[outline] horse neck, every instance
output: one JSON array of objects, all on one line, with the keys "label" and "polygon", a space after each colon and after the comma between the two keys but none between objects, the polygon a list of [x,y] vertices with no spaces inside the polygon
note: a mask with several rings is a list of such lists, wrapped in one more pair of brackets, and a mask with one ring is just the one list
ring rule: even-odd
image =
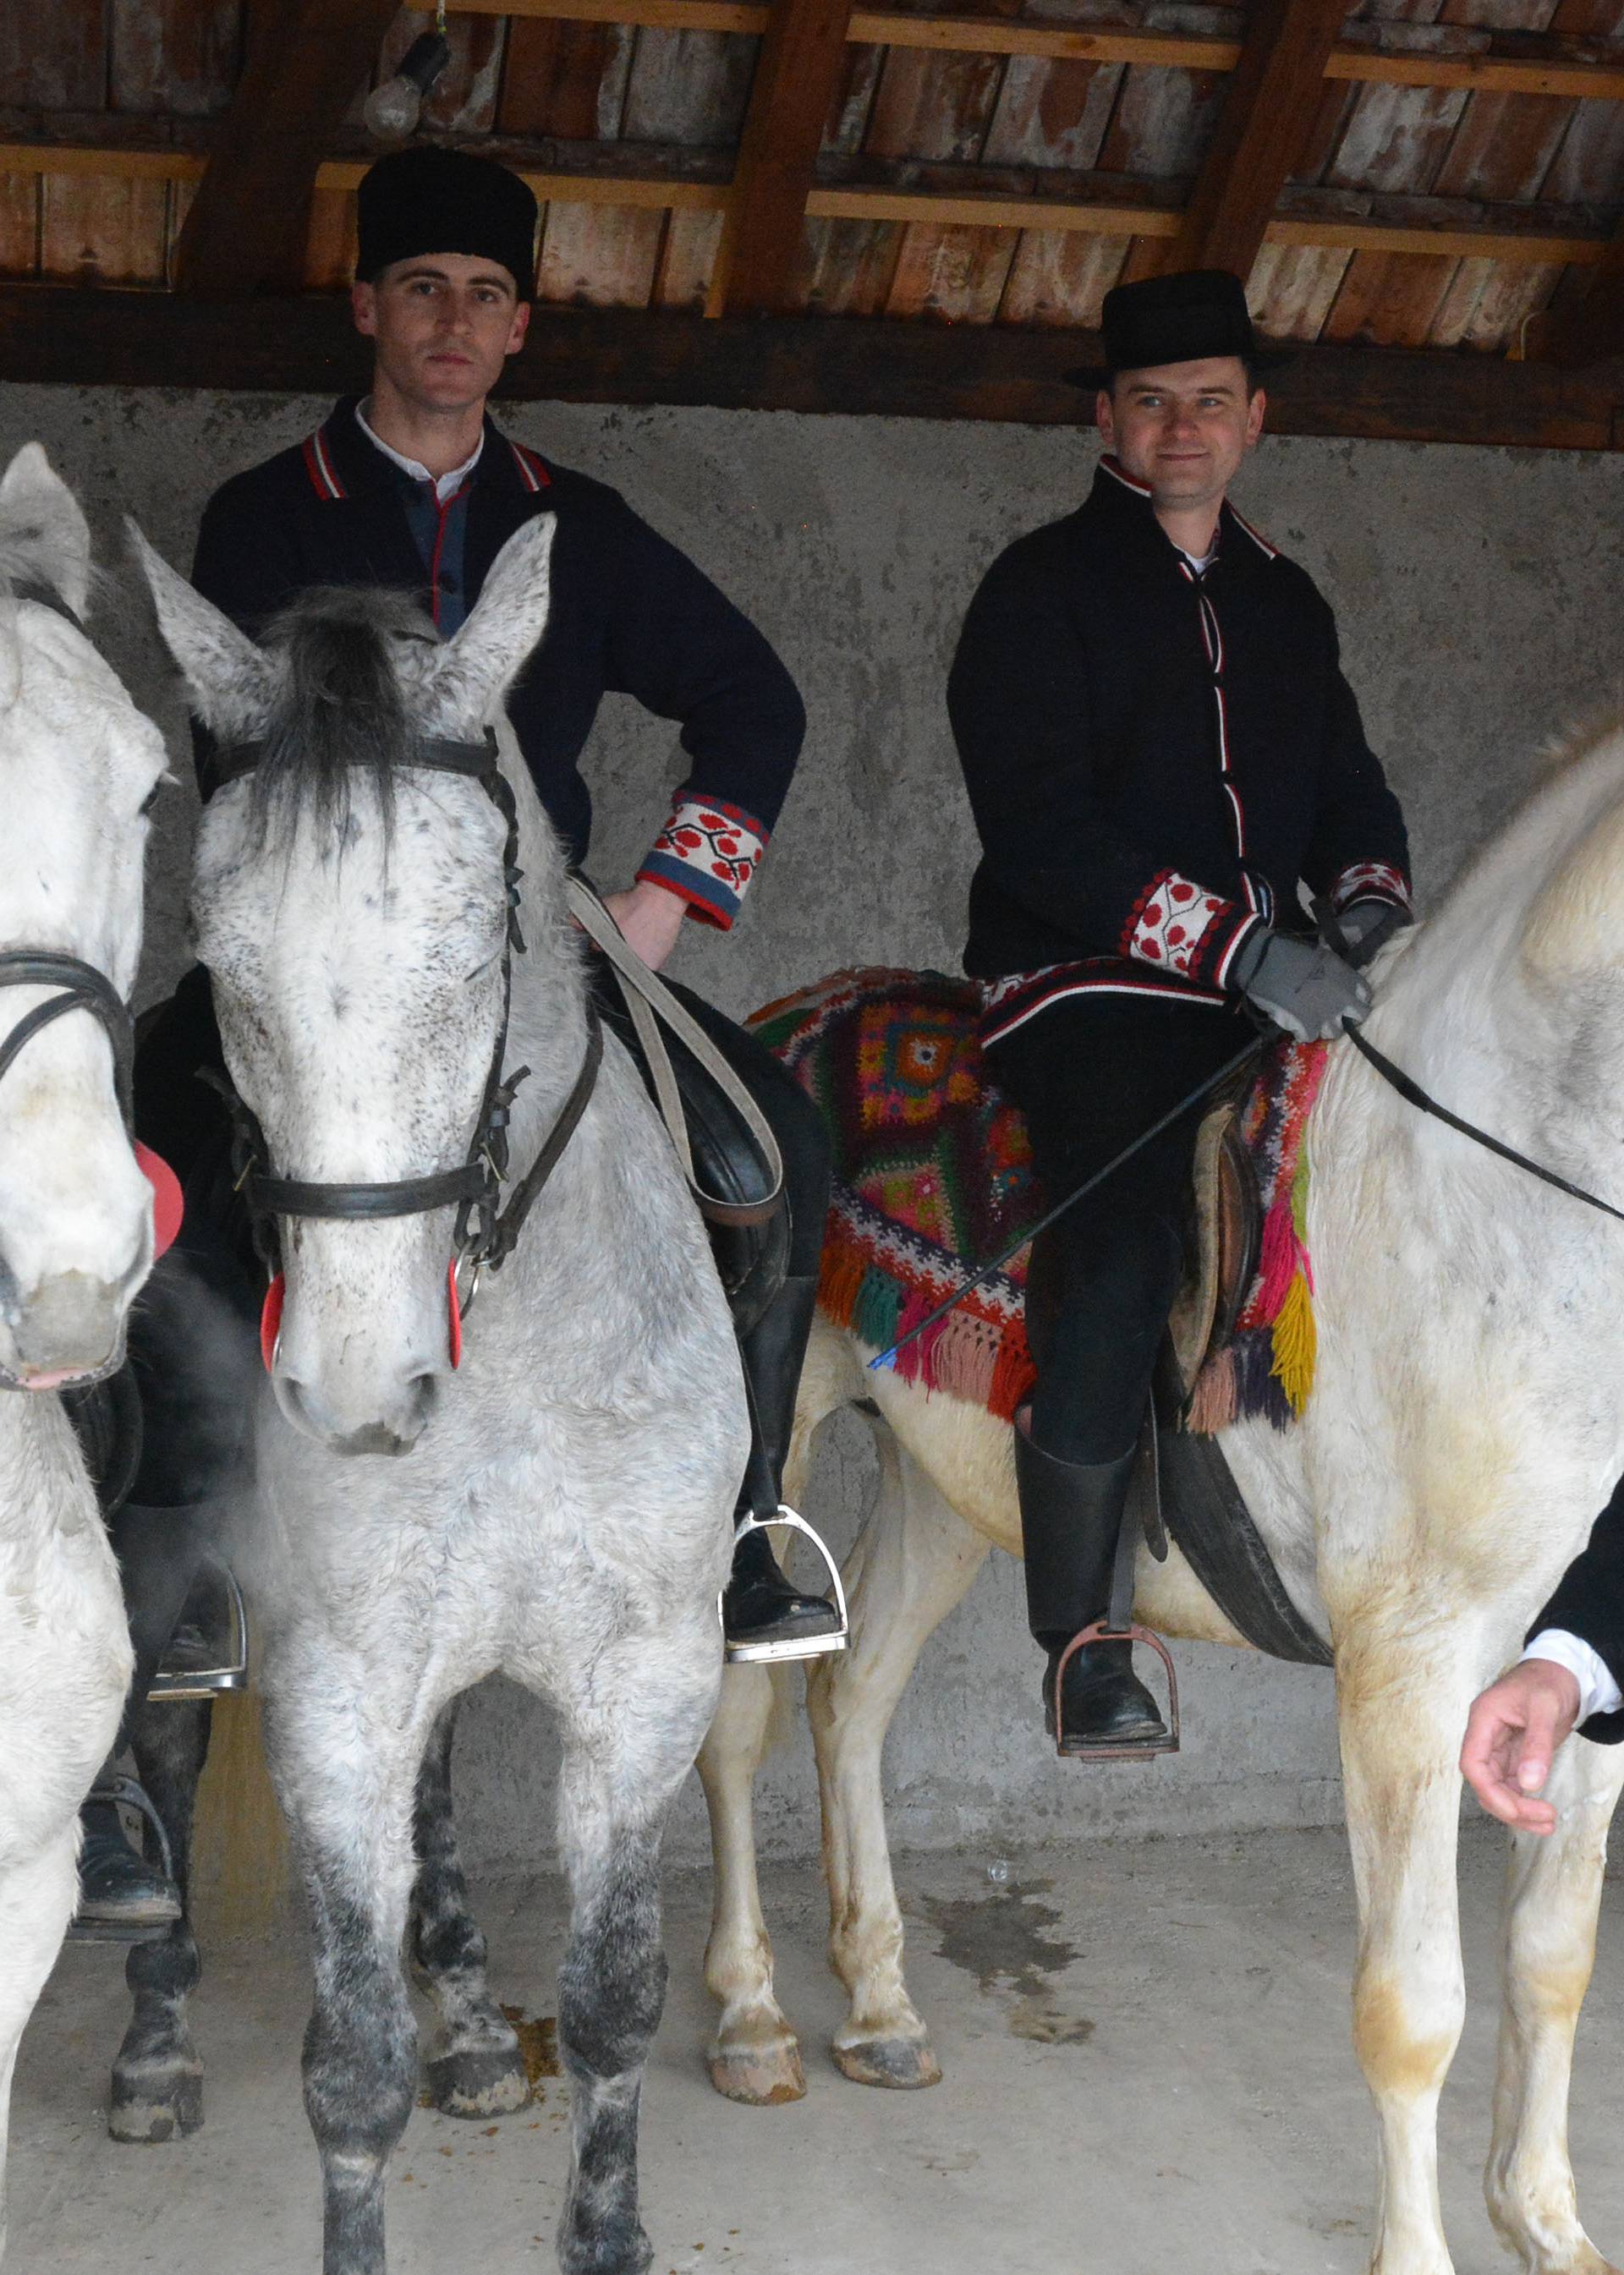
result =
[{"label": "horse neck", "polygon": [[1370,1039],[1451,1107],[1527,1150],[1555,1151],[1570,1167],[1612,1161],[1619,1099],[1624,1096],[1624,737],[1612,737],[1544,785],[1462,873],[1432,917],[1375,968],[1377,1006],[1366,1028]]},{"label": "horse neck", "polygon": [[94,1507],[78,1444],[59,1397],[50,1393],[0,1393],[0,1542],[15,1545],[78,1526],[94,1516]]}]

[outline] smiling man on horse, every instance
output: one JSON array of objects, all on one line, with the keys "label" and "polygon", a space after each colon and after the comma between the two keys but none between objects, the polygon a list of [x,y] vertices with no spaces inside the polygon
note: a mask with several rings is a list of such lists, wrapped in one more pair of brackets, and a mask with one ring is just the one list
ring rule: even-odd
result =
[{"label": "smiling man on horse", "polygon": [[[1107,451],[1082,508],[1012,544],[989,570],[970,608],[948,683],[948,707],[984,853],[971,887],[966,971],[984,984],[983,1039],[997,1079],[1023,1109],[1050,1202],[1077,1188],[1236,1053],[1235,1013],[1249,1005],[1297,1038],[1333,1036],[1368,1008],[1368,990],[1348,961],[1310,936],[1298,886],[1328,898],[1348,942],[1365,953],[1409,911],[1406,829],[1341,671],[1333,614],[1308,577],[1242,520],[1226,494],[1263,429],[1262,359],[1238,280],[1201,270],[1117,287],[1106,299],[1096,413]],[[1029,1328],[1039,1381],[1016,1427],[1016,1452],[1031,1627],[1047,1656],[1046,1706],[1067,1644],[1103,1614],[1152,1372],[1178,1281],[1197,1117],[1187,1113],[1039,1238],[1031,1269]],[[1057,1716],[1062,1750],[1137,1750],[1167,1735],[1126,1642],[1094,1642],[1069,1659]]]},{"label": "smiling man on horse", "polygon": [[[679,727],[691,768],[632,884],[606,900],[627,942],[653,968],[668,957],[687,919],[730,928],[784,800],[804,734],[804,711],[790,676],[760,633],[691,561],[637,516],[616,492],[506,438],[488,417],[486,398],[527,334],[537,205],[527,185],[493,161],[426,145],[382,158],[362,181],[354,321],[375,349],[372,392],[343,401],[306,441],[226,483],[205,509],[193,573],[197,589],[251,634],[311,586],[381,586],[423,597],[447,639],[465,622],[504,541],[538,513],[557,516],[549,631],[513,689],[508,713],[541,799],[573,862],[585,860],[593,810],[578,764],[605,692],[625,692]],[[782,1287],[762,1310],[763,1262],[740,1266],[747,1302],[735,1305],[758,1442],[739,1502],[738,1523],[774,1514],[815,1294],[828,1182],[828,1145],[811,1102],[760,1045],[689,991],[676,992],[757,1100],[782,1156],[789,1223],[778,1235]],[[185,1175],[222,1157],[222,1110],[194,1078],[198,1068],[223,1069],[207,973],[198,968],[183,983],[144,1048],[139,1086],[144,1132]],[[844,1641],[834,1604],[789,1584],[759,1529],[741,1533],[723,1609],[729,1658],[812,1656]],[[161,1538],[166,1508],[135,1518],[139,1538],[124,1560],[136,1625],[168,1635],[187,1563]],[[152,1875],[99,1818],[88,1852],[83,1917],[132,1918],[152,1909]],[[720,1093],[672,1047],[690,1116],[714,1125]],[[166,1616],[142,1617],[143,1566]],[[210,750],[200,737],[200,775],[208,795]],[[601,1009],[617,1025],[624,1014],[606,995]],[[184,1439],[184,1410],[161,1425]]]}]

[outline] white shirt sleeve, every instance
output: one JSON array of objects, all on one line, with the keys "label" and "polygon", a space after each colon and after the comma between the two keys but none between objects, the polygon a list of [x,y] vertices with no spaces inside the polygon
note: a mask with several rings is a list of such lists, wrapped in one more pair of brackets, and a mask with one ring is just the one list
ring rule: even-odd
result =
[{"label": "white shirt sleeve", "polygon": [[1532,1639],[1522,1655],[1523,1661],[1537,1659],[1552,1661],[1568,1669],[1578,1682],[1581,1696],[1578,1720],[1581,1724],[1594,1714],[1617,1712],[1624,1704],[1624,1695],[1605,1661],[1594,1649],[1573,1633],[1559,1629],[1544,1629]]}]

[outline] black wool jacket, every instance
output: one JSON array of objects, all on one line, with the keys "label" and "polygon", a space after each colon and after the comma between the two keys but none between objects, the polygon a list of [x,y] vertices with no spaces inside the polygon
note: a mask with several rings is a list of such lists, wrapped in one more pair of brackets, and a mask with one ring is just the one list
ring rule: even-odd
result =
[{"label": "black wool jacket", "polygon": [[[1531,1643],[1544,1630],[1557,1629],[1576,1636],[1598,1654],[1620,1688],[1624,1689],[1624,1484],[1622,1480],[1593,1525],[1589,1544],[1566,1571],[1555,1592],[1530,1629],[1527,1640]],[[1624,1742],[1624,1712],[1595,1714],[1580,1726],[1582,1736],[1605,1744]]]},{"label": "black wool jacket", "polygon": [[948,709],[984,854],[971,885],[966,971],[988,984],[986,1038],[993,1041],[1061,995],[1089,990],[1223,1002],[1237,948],[1262,924],[1300,925],[1299,879],[1341,907],[1372,896],[1409,905],[1408,846],[1401,810],[1365,738],[1356,699],[1341,672],[1333,613],[1308,576],[1225,504],[1212,560],[1198,573],[1160,528],[1146,487],[1106,458],[1081,509],[1016,541],[992,565],[971,605],[948,679]]},{"label": "black wool jacket", "polygon": [[[509,441],[487,418],[480,457],[457,500],[437,508],[431,486],[417,483],[369,440],[347,398],[306,442],[229,480],[209,500],[200,531],[193,576],[198,589],[252,635],[302,589],[320,585],[384,586],[418,595],[438,618],[442,599],[454,596],[457,618],[474,602],[500,548],[525,521],[546,510],[556,514],[548,629],[507,699],[510,715],[544,805],[577,863],[586,856],[593,811],[577,765],[605,692],[627,692],[656,714],[678,722],[692,769],[641,871],[688,899],[691,914],[728,926],[781,809],[804,737],[804,709],[791,677],[763,636],[685,556],[642,520],[614,489]],[[413,532],[413,518],[431,530],[427,547]],[[208,790],[206,746],[199,765]]]}]

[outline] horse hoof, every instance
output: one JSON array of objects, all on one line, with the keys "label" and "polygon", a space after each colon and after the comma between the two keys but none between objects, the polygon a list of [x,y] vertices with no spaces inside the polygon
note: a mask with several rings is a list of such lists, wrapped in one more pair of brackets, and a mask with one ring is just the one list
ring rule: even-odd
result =
[{"label": "horse hoof", "polygon": [[835,2064],[844,2076],[856,2083],[899,2090],[920,2090],[940,2083],[943,2073],[928,2040],[868,2038],[847,2044],[836,2042],[831,2050]]},{"label": "horse hoof", "polygon": [[115,2072],[108,2122],[109,2135],[114,2140],[125,2144],[155,2145],[194,2134],[204,2124],[203,2081],[200,2068],[152,2069],[129,2075]]},{"label": "horse hoof", "polygon": [[797,2102],[806,2095],[806,2082],[799,2049],[792,2040],[781,2048],[747,2047],[713,2050],[707,2060],[711,2082],[721,2095],[736,2102],[757,2106],[780,2105]]},{"label": "horse hoof", "polygon": [[456,2052],[432,2059],[426,2066],[426,2086],[430,2105],[447,2116],[470,2119],[487,2118],[514,2113],[529,2105],[532,2091],[523,2060],[517,2048]]}]

